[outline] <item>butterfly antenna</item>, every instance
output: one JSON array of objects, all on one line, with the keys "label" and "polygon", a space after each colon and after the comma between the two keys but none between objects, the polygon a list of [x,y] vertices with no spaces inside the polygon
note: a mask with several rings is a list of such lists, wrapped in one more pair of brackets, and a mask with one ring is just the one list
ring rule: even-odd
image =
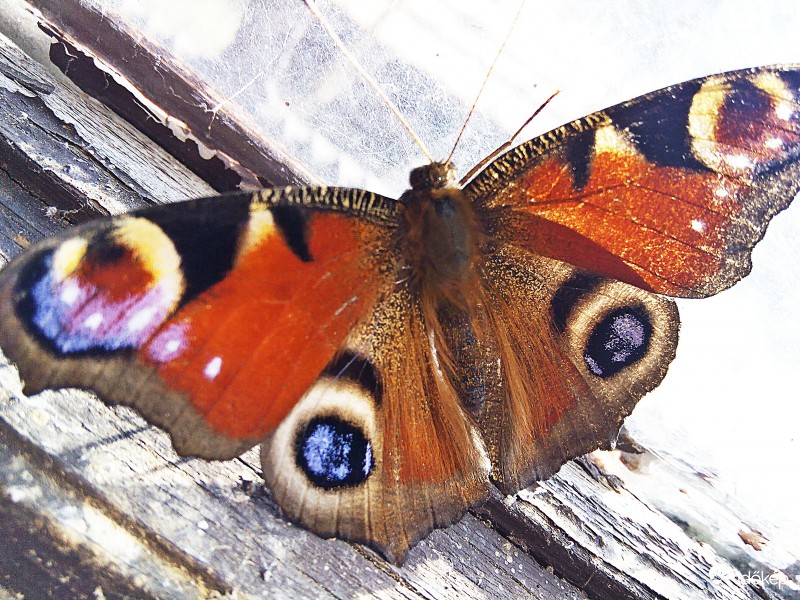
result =
[{"label": "butterfly antenna", "polygon": [[430,153],[420,138],[414,131],[406,119],[384,92],[370,74],[365,71],[321,13],[317,9],[313,0],[303,0],[306,5],[335,44],[365,81],[371,86],[400,122],[421,150],[425,156],[431,163],[435,162]]},{"label": "butterfly antenna", "polygon": [[513,135],[509,137],[507,141],[500,145],[477,164],[460,180],[459,184],[463,186],[465,184],[488,163],[511,146],[519,135],[527,126],[561,91],[557,90],[544,101]]},{"label": "butterfly antenna", "polygon": [[493,71],[495,66],[503,52],[519,19],[526,0],[521,0],[513,21],[504,40],[499,48],[493,61],[487,72],[465,120],[458,135],[450,153],[447,158],[446,163],[450,162],[462,138],[468,124],[474,113],[479,100]]}]

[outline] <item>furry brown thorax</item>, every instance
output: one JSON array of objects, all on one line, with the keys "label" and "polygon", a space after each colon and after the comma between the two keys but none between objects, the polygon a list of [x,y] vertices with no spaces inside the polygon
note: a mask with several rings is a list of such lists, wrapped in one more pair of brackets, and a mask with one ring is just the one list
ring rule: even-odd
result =
[{"label": "furry brown thorax", "polygon": [[473,208],[463,191],[457,187],[454,166],[449,163],[434,163],[412,170],[410,177],[411,189],[405,192],[400,199],[406,206],[403,221],[399,232],[411,272],[418,277],[423,287],[446,295],[465,284],[470,276],[478,248],[478,243],[482,233]]}]

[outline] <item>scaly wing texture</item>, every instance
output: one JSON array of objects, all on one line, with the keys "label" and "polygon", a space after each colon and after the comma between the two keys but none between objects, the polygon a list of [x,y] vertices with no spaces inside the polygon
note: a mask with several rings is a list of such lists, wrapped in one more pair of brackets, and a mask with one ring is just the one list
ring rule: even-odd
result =
[{"label": "scaly wing texture", "polygon": [[490,242],[477,262],[475,279],[470,286],[469,301],[460,306],[446,302],[437,310],[443,328],[435,353],[462,402],[481,431],[492,464],[491,477],[504,493],[511,493],[554,474],[567,460],[599,448],[612,448],[623,420],[631,412],[639,398],[659,384],[675,354],[679,321],[674,302],[621,282],[602,278],[519,248]]},{"label": "scaly wing texture", "polygon": [[[508,494],[552,475],[568,460],[599,448],[612,449],[623,421],[641,397],[661,382],[675,354],[679,324],[677,309],[672,301],[629,285],[580,272],[570,266],[508,246],[491,255],[481,267],[482,283],[486,291],[485,314],[472,321],[491,320],[491,355],[496,359],[499,384],[492,387],[477,419],[492,459],[494,481]],[[469,373],[469,366],[465,364],[461,373]]]},{"label": "scaly wing texture", "polygon": [[339,355],[262,448],[263,473],[277,501],[289,517],[321,535],[338,537],[370,544],[394,562],[403,562],[409,548],[434,528],[449,525],[460,519],[468,507],[484,499],[488,492],[489,463],[478,432],[465,412],[454,389],[441,373],[433,352],[418,296],[401,283],[382,297],[372,312],[347,339]]},{"label": "scaly wing texture", "polygon": [[[360,192],[300,188],[206,199],[154,208],[77,227],[26,252],[0,272],[0,346],[19,367],[29,393],[52,387],[79,387],[95,391],[107,402],[134,406],[151,422],[169,430],[178,453],[223,459],[238,455],[271,433],[325,367],[356,322],[375,301],[380,289],[383,247],[391,234],[392,216],[380,207],[392,209],[391,201]],[[368,218],[352,219],[352,213],[368,210]]]},{"label": "scaly wing texture", "polygon": [[585,117],[515,148],[480,173],[465,189],[485,215],[493,236],[526,249],[652,291],[678,297],[704,297],[728,288],[750,271],[750,250],[762,237],[770,218],[789,204],[800,187],[800,67],[780,66],[751,69],[697,79],[658,91]]}]

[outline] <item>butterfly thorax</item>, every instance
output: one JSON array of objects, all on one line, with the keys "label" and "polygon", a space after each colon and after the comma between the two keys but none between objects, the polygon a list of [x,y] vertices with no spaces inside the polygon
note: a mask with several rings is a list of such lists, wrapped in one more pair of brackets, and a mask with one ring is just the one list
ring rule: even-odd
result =
[{"label": "butterfly thorax", "polygon": [[466,284],[473,270],[473,263],[476,256],[480,229],[472,207],[462,190],[457,187],[455,180],[455,171],[451,163],[434,163],[413,170],[410,177],[411,188],[400,197],[405,206],[403,223],[399,231],[401,244],[412,275],[423,287],[442,295],[450,296],[452,292]]}]

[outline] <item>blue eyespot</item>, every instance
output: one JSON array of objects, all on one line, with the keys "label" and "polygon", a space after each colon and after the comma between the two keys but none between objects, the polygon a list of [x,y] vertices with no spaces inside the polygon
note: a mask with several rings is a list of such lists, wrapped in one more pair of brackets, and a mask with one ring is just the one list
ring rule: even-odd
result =
[{"label": "blue eyespot", "polygon": [[374,465],[371,443],[361,429],[334,416],[313,418],[300,433],[297,439],[296,461],[298,465],[313,484],[324,489],[330,489],[358,485],[367,479]]},{"label": "blue eyespot", "polygon": [[646,354],[652,334],[652,326],[645,310],[640,307],[624,307],[611,312],[596,326],[589,338],[584,354],[584,359],[590,371],[599,377],[605,378],[610,377],[638,361]]},{"label": "blue eyespot", "polygon": [[[57,249],[49,249],[35,256],[21,269],[15,287],[15,310],[20,320],[39,341],[55,353],[65,355],[86,352],[108,352],[139,348],[155,333],[173,309],[180,292],[176,277],[162,277],[137,258],[135,249],[121,246],[97,233],[89,245],[78,237],[64,241]],[[64,263],[72,261],[77,264],[66,272],[57,266],[59,252]]]}]

